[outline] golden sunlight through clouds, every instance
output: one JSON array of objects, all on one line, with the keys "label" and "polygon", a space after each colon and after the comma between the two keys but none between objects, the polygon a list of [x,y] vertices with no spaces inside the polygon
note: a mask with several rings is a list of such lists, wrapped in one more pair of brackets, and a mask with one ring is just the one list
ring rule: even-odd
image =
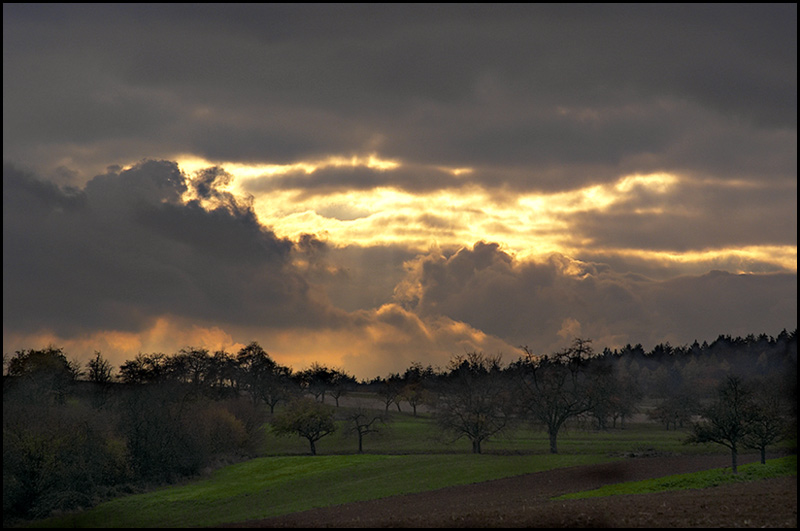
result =
[{"label": "golden sunlight through clouds", "polygon": [[[281,236],[295,239],[304,234],[315,234],[333,246],[402,244],[422,252],[433,246],[452,248],[471,245],[480,240],[497,242],[521,259],[541,257],[556,252],[574,256],[587,248],[596,253],[613,254],[677,266],[699,263],[706,265],[724,261],[742,264],[741,272],[747,272],[747,264],[753,262],[769,263],[788,271],[796,271],[796,248],[790,246],[754,245],[738,248],[708,248],[700,250],[645,250],[618,246],[593,249],[591,240],[581,236],[570,219],[572,215],[600,215],[614,208],[629,208],[631,213],[655,217],[675,209],[669,194],[688,180],[678,175],[659,171],[659,173],[626,175],[613,182],[553,193],[525,193],[512,198],[491,194],[475,184],[455,189],[412,192],[389,186],[347,191],[334,190],[324,194],[303,194],[293,190],[272,189],[253,195],[253,206],[261,222]],[[219,166],[235,177],[226,189],[243,195],[247,182],[268,180],[301,171],[308,175],[324,167],[359,167],[388,172],[402,168],[402,163],[372,154],[365,156],[338,156],[316,161],[303,161],[281,165],[249,165],[227,162],[215,163],[194,157],[177,157],[181,168],[189,174],[210,166]],[[472,173],[470,168],[437,168],[455,176]],[[648,198],[648,205],[631,207],[640,195]]]}]

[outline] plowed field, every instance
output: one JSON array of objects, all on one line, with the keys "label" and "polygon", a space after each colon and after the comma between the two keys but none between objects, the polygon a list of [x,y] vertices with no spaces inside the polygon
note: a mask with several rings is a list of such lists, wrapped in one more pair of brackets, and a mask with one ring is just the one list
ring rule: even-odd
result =
[{"label": "plowed field", "polygon": [[[688,456],[633,458],[609,464],[561,469],[434,491],[317,509],[269,519],[231,524],[232,527],[559,527],[797,527],[797,477],[773,479],[695,490],[553,502],[552,497],[571,492],[595,488],[606,484],[660,477],[667,475],[730,466],[729,458],[722,456]],[[752,462],[755,457],[743,457],[740,464]]]}]

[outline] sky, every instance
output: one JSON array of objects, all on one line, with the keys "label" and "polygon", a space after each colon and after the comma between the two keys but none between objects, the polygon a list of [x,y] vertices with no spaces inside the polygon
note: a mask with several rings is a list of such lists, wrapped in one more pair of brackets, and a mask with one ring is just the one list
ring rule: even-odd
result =
[{"label": "sky", "polygon": [[116,366],[139,353],[174,353],[187,346],[232,352],[255,340],[276,360],[299,371],[316,361],[365,379],[401,372],[413,362],[442,367],[454,355],[477,350],[515,361],[522,345],[542,355],[566,348],[575,337],[591,339],[596,349],[712,341],[719,335],[776,334],[797,328],[797,5],[793,4],[620,5],[74,4],[3,4],[3,352],[57,345],[79,361],[99,351]]}]

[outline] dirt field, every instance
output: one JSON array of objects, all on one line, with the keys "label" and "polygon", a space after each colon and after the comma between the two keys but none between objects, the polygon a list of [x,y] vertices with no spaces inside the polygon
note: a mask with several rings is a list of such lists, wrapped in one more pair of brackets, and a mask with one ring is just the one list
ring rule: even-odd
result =
[{"label": "dirt field", "polygon": [[[556,470],[470,485],[307,511],[270,519],[232,524],[233,527],[586,527],[797,527],[797,477],[775,479],[743,484],[729,485],[700,490],[555,502],[549,498],[565,493],[599,487],[604,484],[643,479],[730,465],[729,458],[721,456],[632,458],[616,463]],[[741,464],[754,461],[754,456],[741,458]]]}]

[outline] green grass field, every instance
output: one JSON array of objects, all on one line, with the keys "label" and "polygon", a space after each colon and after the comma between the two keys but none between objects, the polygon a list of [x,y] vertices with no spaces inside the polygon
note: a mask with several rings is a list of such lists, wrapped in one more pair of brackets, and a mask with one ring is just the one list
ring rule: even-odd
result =
[{"label": "green grass field", "polygon": [[[697,445],[683,445],[687,432],[673,430],[667,431],[657,424],[648,423],[632,425],[625,429],[610,430],[605,432],[575,427],[563,428],[558,440],[560,454],[621,454],[636,450],[650,449],[663,453],[697,454],[708,453],[725,453],[724,449],[713,444]],[[391,421],[383,427],[381,433],[367,435],[364,440],[364,452],[369,453],[462,453],[471,451],[471,443],[465,438],[455,441],[440,433],[429,417],[424,416],[414,417],[408,414],[392,413]],[[516,453],[549,454],[549,441],[546,432],[523,425],[518,429],[485,442],[482,447],[484,453]],[[309,446],[307,441],[298,437],[277,437],[269,432],[265,446],[265,455],[304,455],[309,453]],[[355,453],[357,449],[357,438],[346,434],[346,430],[342,429],[316,443],[319,454]]]},{"label": "green grass field", "polygon": [[41,522],[46,527],[156,527],[213,526],[219,524],[281,515],[312,508],[415,492],[421,492],[449,486],[483,481],[559,467],[598,463],[609,459],[599,456],[582,455],[532,456],[510,456],[459,454],[413,455],[374,455],[283,456],[259,458],[221,469],[206,479],[195,481],[185,485],[160,489],[153,492],[120,498],[100,505],[86,512]]},{"label": "green grass field", "polygon": [[144,527],[213,526],[225,523],[276,516],[313,508],[478,482],[562,467],[594,464],[617,459],[628,452],[646,450],[663,453],[725,453],[721,446],[683,446],[684,433],[664,430],[655,425],[631,425],[627,429],[604,432],[576,429],[565,431],[559,438],[559,455],[549,455],[547,434],[526,428],[486,443],[482,455],[472,455],[469,440],[450,441],[441,437],[428,418],[396,413],[383,433],[365,437],[363,454],[356,454],[357,440],[344,434],[344,429],[321,440],[317,446],[318,456],[310,456],[307,440],[296,437],[277,437],[268,432],[263,457],[222,468],[203,478],[141,494],[126,496],[103,503],[87,511],[36,522],[35,527]]}]

